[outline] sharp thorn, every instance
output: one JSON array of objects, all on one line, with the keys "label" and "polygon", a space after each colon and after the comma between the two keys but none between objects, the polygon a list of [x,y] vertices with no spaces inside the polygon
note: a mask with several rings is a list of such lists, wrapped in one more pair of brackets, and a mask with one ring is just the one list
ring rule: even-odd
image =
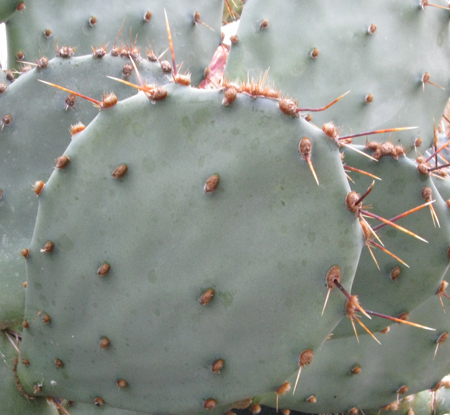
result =
[{"label": "sharp thorn", "polygon": [[341,140],[350,138],[354,138],[367,135],[379,134],[386,133],[403,131],[407,130],[416,129],[420,127],[415,126],[413,127],[402,127],[398,128],[384,129],[372,131],[344,136],[339,137],[338,140]]},{"label": "sharp thorn", "polygon": [[407,264],[397,256],[382,246],[371,240],[369,243],[381,250],[395,259],[407,267],[410,268],[408,264]]},{"label": "sharp thorn", "polygon": [[323,111],[329,108],[340,100],[352,91],[349,90],[330,103],[323,107],[319,108],[298,108],[297,111],[298,112],[306,111],[311,112],[318,112]]},{"label": "sharp thorn", "polygon": [[[323,316],[327,303],[328,302],[331,291],[331,289],[328,289],[327,295],[325,301],[321,315],[322,316]],[[295,393],[295,389],[294,387],[294,391]]]},{"label": "sharp thorn", "polygon": [[382,217],[372,213],[366,210],[361,209],[360,212],[365,215],[381,221],[392,226],[397,229],[414,237],[426,243],[428,243],[428,241],[418,235],[395,223]]},{"label": "sharp thorn", "polygon": [[318,186],[319,184],[319,182],[316,174],[312,163],[310,157],[309,157],[306,159],[313,175],[317,184]]},{"label": "sharp thorn", "polygon": [[60,86],[49,82],[38,79],[39,82],[55,87],[66,92],[68,92],[79,97],[87,100],[93,103],[97,106],[101,106],[101,102],[81,94],[76,92]]},{"label": "sharp thorn", "polygon": [[294,396],[298,383],[301,373],[302,369],[302,366],[300,366],[299,369],[296,380],[295,385],[293,390],[293,394]]},{"label": "sharp thorn", "polygon": [[164,9],[165,17],[167,30],[168,34],[169,41],[171,54],[172,58],[173,68],[173,73],[175,77],[177,75],[177,71],[176,67],[174,51],[172,37],[171,33],[168,19],[167,14],[165,8]]},{"label": "sharp thorn", "polygon": [[359,153],[364,156],[376,162],[378,162],[378,160],[369,155],[370,154],[365,153],[354,147],[349,144],[344,144],[346,143],[340,142],[338,140],[338,145],[341,146],[348,148],[354,151]]},{"label": "sharp thorn", "polygon": [[[428,202],[417,207],[409,210],[401,214],[394,217],[389,220],[390,222],[394,222],[425,207],[435,202],[435,200]],[[374,232],[375,231],[383,227],[388,225],[388,223],[383,223],[373,227]]]},{"label": "sharp thorn", "polygon": [[377,343],[381,345],[380,341],[376,338],[372,332],[357,318],[359,317],[353,316],[358,323],[366,330]]},{"label": "sharp thorn", "polygon": [[436,331],[436,329],[425,326],[419,324],[393,317],[389,316],[379,313],[368,310],[365,310],[367,313],[376,316],[390,320],[402,324],[404,324],[423,329],[432,331]]},{"label": "sharp thorn", "polygon": [[370,193],[372,191],[375,184],[375,181],[372,182],[372,183],[366,191],[354,204],[356,206],[358,206]]},{"label": "sharp thorn", "polygon": [[352,167],[345,164],[343,164],[344,169],[348,169],[348,170],[360,173],[381,181],[382,179],[368,172]]}]

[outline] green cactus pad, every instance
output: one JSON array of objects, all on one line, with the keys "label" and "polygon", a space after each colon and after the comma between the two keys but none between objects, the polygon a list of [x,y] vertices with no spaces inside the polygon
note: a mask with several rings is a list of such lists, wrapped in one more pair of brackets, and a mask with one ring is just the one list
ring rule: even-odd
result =
[{"label": "green cactus pad", "polygon": [[18,385],[14,372],[15,364],[14,362],[17,357],[17,353],[4,331],[0,331],[0,403],[2,414],[7,415],[13,415],[17,414],[24,415],[59,415],[55,407],[48,405],[45,398],[38,398],[28,399],[23,392],[19,391],[20,384]]},{"label": "green cactus pad", "polygon": [[[55,54],[56,40],[59,46],[70,46],[76,49],[76,53],[80,55],[91,53],[91,48],[108,44],[109,50],[113,47],[123,22],[122,34],[117,41],[116,46],[124,44],[124,40],[139,48],[144,58],[148,45],[158,55],[169,47],[164,10],[166,9],[171,29],[177,64],[183,63],[183,70],[191,71],[193,82],[197,84],[203,79],[204,72],[221,40],[221,23],[223,4],[221,0],[180,3],[176,1],[169,2],[133,0],[108,2],[108,8],[100,1],[83,0],[75,2],[64,0],[49,4],[46,0],[28,0],[26,9],[13,15],[7,22],[7,35],[10,66],[16,65],[17,55],[20,51],[25,54],[25,60],[32,61],[38,58],[41,53],[51,57]],[[194,22],[194,15],[196,11],[200,13],[201,20],[211,28]],[[147,12],[152,13],[148,22],[144,18]],[[171,61],[169,52],[162,58]],[[92,24],[93,16],[97,21]]]},{"label": "green cactus pad", "polygon": [[[337,7],[334,0],[292,2],[281,5],[276,2],[254,0],[245,5],[237,34],[239,41],[232,46],[227,64],[226,75],[231,79],[245,80],[248,76],[258,78],[270,67],[267,83],[274,82],[277,87],[299,100],[299,107],[321,108],[345,92],[351,90],[351,94],[325,112],[313,114],[315,124],[319,125],[332,120],[346,133],[354,133],[384,128],[419,126],[419,130],[393,137],[394,142],[407,148],[413,144],[416,137],[422,137],[426,149],[433,138],[433,118],[439,120],[448,98],[448,69],[450,61],[448,27],[449,11],[431,7],[419,8],[420,1],[384,0],[368,5],[357,0],[347,1]],[[429,73],[429,81],[439,84],[445,91],[428,83],[422,89],[422,75]],[[377,30],[370,35],[368,29],[374,23]],[[311,57],[311,52],[316,49],[320,54],[315,58]],[[261,29],[262,21],[267,21],[267,28]],[[372,102],[366,102],[366,97],[372,94]],[[374,140],[386,140],[380,136]]]},{"label": "green cactus pad", "polygon": [[[412,320],[419,320],[428,325],[434,327],[437,331],[429,331],[395,324],[386,335],[376,334],[382,345],[375,342],[368,334],[359,335],[359,344],[354,336],[345,338],[328,340],[317,354],[313,363],[302,371],[297,391],[294,397],[291,392],[280,398],[280,407],[292,409],[308,413],[322,413],[329,411],[336,413],[346,412],[353,408],[380,408],[397,400],[397,391],[404,385],[408,387],[407,392],[400,394],[399,398],[432,387],[447,373],[450,362],[450,341],[440,344],[435,357],[436,341],[441,334],[448,331],[450,317],[443,313],[440,303],[436,298],[431,298],[410,314]],[[275,407],[275,394],[271,393],[259,399],[261,404]],[[317,403],[309,403],[305,400],[312,395],[316,396]],[[360,371],[357,375],[350,372],[356,367],[360,367]],[[295,381],[296,373],[287,380]],[[365,323],[367,318],[361,317]]]},{"label": "green cactus pad", "polygon": [[[302,119],[283,114],[274,100],[252,98],[240,94],[228,108],[222,105],[223,93],[170,85],[166,99],[153,105],[142,93],[102,112],[70,145],[65,153],[71,160],[69,168],[54,172],[39,199],[39,212],[29,256],[26,318],[29,323],[21,349],[34,365],[18,369],[23,383],[29,390],[43,375],[45,385],[56,380],[55,395],[91,404],[99,396],[111,407],[169,413],[198,412],[209,398],[224,406],[280,386],[297,365],[300,352],[307,348],[316,351],[342,317],[340,296],[332,293],[325,316],[320,315],[327,292],[326,275],[333,265],[341,266],[343,284],[350,287],[362,246],[357,221],[343,203],[349,190],[337,148],[322,132]],[[314,145],[312,158],[321,186],[317,186],[308,164],[298,153],[299,141],[306,135]],[[220,175],[218,187],[208,195],[203,189],[210,176]],[[202,306],[198,299],[210,288],[215,290],[213,301]],[[226,363],[220,374],[212,373],[211,364],[221,358]],[[49,240],[55,244],[52,253],[39,252]],[[124,163],[128,168],[126,175],[111,176]],[[111,341],[108,351],[99,346],[103,335]],[[123,378],[130,387],[121,389],[115,383]],[[65,367],[55,367],[55,359],[62,359]],[[42,323],[45,315],[52,317],[48,324]]]},{"label": "green cactus pad", "polygon": [[[447,253],[450,243],[449,213],[448,208],[435,186],[430,176],[422,176],[417,169],[417,163],[401,155],[397,161],[388,156],[381,158],[378,162],[374,162],[353,151],[346,150],[344,160],[347,165],[372,173],[383,180],[375,180],[374,188],[364,201],[362,205],[370,205],[369,211],[389,219],[425,203],[422,197],[422,190],[426,185],[432,189],[433,206],[440,221],[440,227],[434,227],[429,207],[424,208],[395,222],[425,239],[429,242],[427,244],[391,226],[385,226],[376,232],[386,248],[410,266],[410,269],[376,247],[371,247],[380,267],[379,271],[366,246],[361,255],[351,294],[356,294],[364,308],[391,316],[396,317],[403,313],[409,313],[432,295],[438,301],[436,294],[442,279],[449,267],[449,258]],[[350,176],[355,182],[351,187],[362,195],[374,179],[365,175],[349,172]],[[334,332],[334,336],[339,337],[343,335],[354,336],[350,321],[343,321]],[[387,320],[375,317],[366,325],[373,331],[381,330],[391,323]],[[368,218],[368,222],[374,227],[382,222]],[[396,267],[400,267],[400,275],[390,277]],[[372,234],[372,240],[379,243]]]},{"label": "green cactus pad", "polygon": [[[383,408],[383,414],[390,415],[398,414],[417,415],[427,415],[432,414],[441,415],[448,414],[450,410],[449,404],[450,398],[450,391],[448,387],[448,375],[443,379],[446,384],[445,386],[441,387],[436,390],[428,389],[416,394],[407,396],[396,405],[397,401],[387,407]],[[364,409],[364,413],[368,415],[374,415],[379,413],[380,408],[374,409]]]},{"label": "green cactus pad", "polygon": [[[61,156],[70,141],[69,127],[81,121],[87,125],[99,111],[89,102],[77,97],[75,106],[65,110],[65,101],[69,94],[37,81],[45,80],[100,100],[104,92],[114,90],[119,98],[125,98],[135,93],[134,89],[106,78],[106,74],[121,78],[123,65],[127,61],[119,57],[106,56],[101,59],[95,58],[91,55],[64,60],[60,59],[50,60],[46,68],[32,70],[22,75],[12,84],[7,83],[7,90],[0,94],[0,123],[4,117],[11,116],[9,124],[3,123],[0,132],[0,152],[3,156],[0,165],[0,189],[2,193],[0,200],[1,227],[0,232],[0,328],[9,327],[22,322],[24,309],[24,290],[22,285],[26,278],[24,258],[20,254],[21,250],[28,247],[32,235],[37,209],[37,199],[32,189],[32,184],[39,180],[45,182],[50,175],[55,164],[55,159]],[[138,65],[142,78],[150,83],[164,83],[168,80],[157,64],[143,60]],[[139,83],[134,72],[129,78],[130,82]]]},{"label": "green cactus pad", "polygon": [[7,20],[16,12],[18,12],[16,9],[18,5],[20,2],[20,0],[3,0],[1,4],[0,5],[0,22],[3,22]]}]

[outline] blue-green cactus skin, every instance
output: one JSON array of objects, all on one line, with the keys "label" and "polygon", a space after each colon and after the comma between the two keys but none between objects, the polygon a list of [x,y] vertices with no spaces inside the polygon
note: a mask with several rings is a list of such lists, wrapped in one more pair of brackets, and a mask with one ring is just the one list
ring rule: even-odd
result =
[{"label": "blue-green cactus skin", "polygon": [[[448,11],[430,7],[421,8],[419,0],[387,0],[368,4],[353,0],[337,6],[333,0],[288,2],[281,7],[278,3],[252,0],[244,8],[237,35],[240,41],[232,46],[225,74],[232,80],[236,79],[245,80],[249,75],[258,78],[270,68],[267,80],[299,101],[299,107],[320,108],[347,91],[352,91],[344,100],[322,113],[313,113],[314,123],[321,126],[324,122],[333,121],[341,128],[343,133],[353,133],[393,127],[418,126],[417,130],[408,135],[398,135],[391,138],[393,142],[411,148],[417,136],[424,140],[424,149],[429,146],[433,138],[433,119],[439,120],[448,97],[448,68],[450,64],[449,42]],[[430,80],[444,89],[422,82],[422,76],[429,72]],[[376,30],[372,35],[367,31],[372,24],[376,25]],[[269,21],[266,29],[259,28],[263,20]],[[320,54],[315,58],[311,57],[311,53],[316,48]],[[366,102],[366,96],[372,94],[372,102]],[[384,137],[374,136],[374,140],[384,141]]]},{"label": "blue-green cactus skin", "polygon": [[[358,223],[342,203],[349,190],[336,146],[318,129],[301,119],[282,114],[276,101],[239,96],[229,108],[222,105],[223,93],[169,85],[167,99],[152,105],[143,93],[122,102],[103,112],[73,141],[65,153],[72,161],[67,169],[55,171],[41,195],[37,224],[29,252],[26,318],[31,327],[24,333],[22,351],[34,364],[18,369],[25,389],[32,389],[40,372],[46,381],[57,380],[56,394],[83,402],[92,402],[97,395],[114,407],[144,411],[150,403],[157,413],[198,412],[209,397],[224,406],[266,390],[279,387],[297,363],[299,353],[307,347],[316,351],[342,317],[340,296],[333,292],[324,317],[320,317],[326,292],[326,274],[333,265],[341,264],[343,285],[350,286],[362,246]],[[298,153],[299,140],[308,135],[314,146],[314,164],[322,185],[317,186],[306,161]],[[205,194],[203,186],[211,174],[220,174],[219,187],[211,194]],[[198,299],[210,287],[217,293],[210,305],[201,306]],[[226,364],[220,376],[211,372],[211,363],[222,357]],[[129,167],[125,177],[116,179],[110,176],[116,167],[124,163]],[[101,278],[96,271],[105,261],[111,265],[109,274]],[[103,350],[98,346],[102,335],[111,339],[111,350]],[[47,241],[54,241],[54,251],[47,255],[39,251]],[[131,387],[118,391],[115,382],[122,377]],[[56,340],[55,347],[43,347],[50,335]],[[321,218],[315,222],[299,220],[299,212],[310,218]],[[64,368],[54,368],[55,357],[64,360]],[[43,324],[42,315],[51,315],[51,324]],[[265,342],[253,343],[263,331]],[[297,301],[301,292],[310,301]]]}]

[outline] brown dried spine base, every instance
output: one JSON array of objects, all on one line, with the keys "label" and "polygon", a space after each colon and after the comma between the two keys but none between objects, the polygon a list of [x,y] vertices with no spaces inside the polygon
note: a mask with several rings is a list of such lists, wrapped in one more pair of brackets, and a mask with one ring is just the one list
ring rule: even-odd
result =
[{"label": "brown dried spine base", "polygon": [[67,110],[74,107],[76,103],[76,96],[72,94],[70,94],[66,97],[65,102],[65,108],[63,109]]},{"label": "brown dried spine base", "polygon": [[204,192],[208,194],[213,193],[217,188],[219,184],[220,178],[220,176],[216,174],[211,176],[207,179],[207,180],[204,186]]},{"label": "brown dried spine base", "polygon": [[81,132],[86,128],[85,125],[80,122],[76,123],[78,124],[71,125],[71,126],[69,130],[72,136],[73,136],[76,134]]},{"label": "brown dried spine base", "polygon": [[400,155],[404,156],[405,154],[404,150],[402,146],[396,146],[389,141],[383,143],[371,142],[367,142],[366,147],[368,149],[374,151],[373,158],[378,160],[385,156],[390,156],[396,160],[397,160]]},{"label": "brown dried spine base", "polygon": [[318,57],[320,52],[319,53],[319,49],[315,48],[311,51],[310,55],[311,57],[312,58],[314,59]]},{"label": "brown dried spine base", "polygon": [[337,140],[339,137],[336,126],[331,122],[330,122],[323,124],[322,129],[322,130],[326,135],[334,140]]},{"label": "brown dried spine base", "polygon": [[209,288],[202,294],[199,301],[202,306],[209,304],[213,299],[215,295],[215,290],[211,288]]},{"label": "brown dried spine base", "polygon": [[165,61],[160,61],[161,68],[164,73],[172,73],[172,66],[169,61],[163,60]]},{"label": "brown dried spine base", "polygon": [[353,191],[349,193],[348,194],[346,198],[346,205],[349,210],[356,215],[358,213],[362,206],[362,202],[358,202],[360,198],[360,195],[354,191]]},{"label": "brown dried spine base", "polygon": [[297,112],[298,107],[294,101],[289,99],[284,98],[279,101],[279,107],[282,112],[287,115],[294,117],[298,117],[299,115],[298,110]]},{"label": "brown dried spine base", "polygon": [[106,276],[109,272],[111,268],[109,263],[105,262],[105,263],[101,265],[97,271],[97,274],[100,276]]},{"label": "brown dried spine base", "polygon": [[205,400],[203,405],[204,409],[211,410],[213,410],[217,405],[218,404],[216,400],[211,398],[206,400]]},{"label": "brown dried spine base", "polygon": [[236,88],[232,86],[225,88],[224,98],[222,102],[222,106],[223,104],[226,108],[227,107],[233,103],[237,97],[237,93],[238,93]]},{"label": "brown dried spine base", "polygon": [[116,179],[118,179],[124,177],[128,170],[128,166],[126,164],[122,164],[116,168],[112,174],[112,177]]},{"label": "brown dried spine base", "polygon": [[152,13],[149,11],[147,11],[144,15],[143,19],[145,22],[149,22],[150,21],[152,17]]},{"label": "brown dried spine base", "polygon": [[396,266],[391,270],[390,277],[392,281],[394,281],[399,277],[401,273],[401,269],[400,266]]},{"label": "brown dried spine base", "polygon": [[256,415],[260,413],[262,409],[260,405],[261,404],[256,403],[251,406],[250,410],[253,415]]},{"label": "brown dried spine base", "polygon": [[341,276],[341,271],[339,266],[335,265],[328,272],[326,278],[327,285],[328,289],[327,294],[324,305],[322,311],[322,315],[323,315],[328,302],[331,291],[336,287],[336,285],[335,281],[339,282],[340,284]]},{"label": "brown dried spine base", "polygon": [[41,253],[45,253],[49,254],[53,252],[54,248],[54,243],[51,241],[49,241],[45,243],[43,247],[40,251]]},{"label": "brown dried spine base", "polygon": [[190,86],[191,80],[191,76],[189,73],[185,74],[180,74],[178,73],[173,75],[173,79],[175,83],[181,85],[186,86]]},{"label": "brown dried spine base", "polygon": [[147,48],[147,59],[152,62],[156,62],[158,61],[158,57],[156,55],[153,51],[152,49]]},{"label": "brown dried spine base", "polygon": [[147,92],[145,92],[146,96],[152,101],[160,101],[165,99],[168,95],[168,94],[167,90],[162,87],[157,87],[157,88],[151,91]]},{"label": "brown dried spine base", "polygon": [[355,366],[355,367],[351,369],[350,374],[354,375],[358,375],[361,371],[361,366]]},{"label": "brown dried spine base", "polygon": [[94,399],[94,403],[96,406],[100,406],[99,407],[104,405],[105,403],[103,399],[99,397]]},{"label": "brown dried spine base", "polygon": [[213,373],[220,374],[221,370],[223,369],[224,365],[225,364],[223,359],[217,359],[211,366],[211,370]]},{"label": "brown dried spine base", "polygon": [[110,341],[107,337],[103,337],[100,342],[100,348],[105,349],[106,349],[110,346],[111,342]]},{"label": "brown dried spine base", "polygon": [[60,156],[57,160],[56,158],[56,168],[60,169],[64,169],[68,166],[70,162],[70,158],[68,156],[62,155],[64,156]]},{"label": "brown dried spine base", "polygon": [[239,39],[237,35],[233,35],[230,37],[230,41],[232,45],[237,44],[239,41]]},{"label": "brown dried spine base", "polygon": [[307,402],[310,403],[316,403],[317,401],[316,397],[313,395],[312,395],[304,400]]},{"label": "brown dried spine base", "polygon": [[55,50],[57,54],[57,56],[64,58],[69,58],[73,56],[76,51],[77,48],[73,48],[70,46],[62,46],[59,50],[58,45]]},{"label": "brown dried spine base", "polygon": [[266,19],[265,19],[261,21],[260,25],[260,29],[263,30],[267,29],[269,25],[269,21]]},{"label": "brown dried spine base", "polygon": [[310,349],[306,349],[300,354],[299,359],[299,369],[294,387],[293,394],[295,394],[300,377],[302,369],[304,366],[308,366],[312,361],[314,356],[314,352]]},{"label": "brown dried spine base", "polygon": [[91,47],[92,48],[93,56],[96,58],[103,58],[107,53],[107,45],[101,45],[97,48]]},{"label": "brown dried spine base", "polygon": [[122,69],[122,73],[124,77],[128,77],[132,74],[133,68],[134,67],[130,64],[125,64]]},{"label": "brown dried spine base", "polygon": [[122,379],[121,379],[116,382],[118,387],[120,388],[124,388],[128,387],[128,382],[126,380]]},{"label": "brown dried spine base", "polygon": [[9,115],[5,115],[2,119],[2,125],[1,129],[3,130],[4,127],[10,125],[12,121],[12,115],[8,114]]},{"label": "brown dried spine base", "polygon": [[112,107],[117,104],[118,100],[117,96],[112,92],[108,94],[105,94],[99,107],[100,110],[105,109]]}]

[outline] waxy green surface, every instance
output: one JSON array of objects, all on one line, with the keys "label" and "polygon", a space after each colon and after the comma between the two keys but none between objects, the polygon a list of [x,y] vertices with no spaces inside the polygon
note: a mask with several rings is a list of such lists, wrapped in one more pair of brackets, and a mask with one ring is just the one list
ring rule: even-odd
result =
[{"label": "waxy green surface", "polygon": [[[56,380],[55,394],[89,404],[100,395],[109,406],[142,411],[151,406],[154,412],[176,413],[201,412],[204,400],[213,398],[222,406],[279,387],[297,365],[299,354],[308,347],[316,351],[342,317],[340,296],[332,293],[325,316],[320,316],[327,291],[325,275],[334,264],[341,267],[343,285],[350,286],[362,246],[357,221],[342,204],[349,190],[337,148],[320,130],[302,120],[282,114],[276,101],[239,96],[229,108],[222,105],[223,92],[201,91],[174,85],[168,87],[168,98],[153,105],[142,93],[102,112],[71,144],[65,153],[72,160],[66,169],[54,172],[40,197],[40,206],[29,257],[26,317],[31,327],[24,334],[22,351],[34,364],[19,369],[22,381],[28,390],[43,376],[45,385]],[[317,186],[306,161],[298,153],[299,140],[308,135],[314,146],[313,162],[321,184]],[[203,186],[210,175],[220,174],[220,184],[213,194],[204,194]],[[198,297],[211,286],[217,292],[211,303],[201,307]],[[121,180],[110,176],[116,167],[125,163],[129,170]],[[211,372],[211,364],[220,357],[226,362],[220,375]],[[56,244],[51,255],[38,252],[49,239]],[[97,275],[97,270],[106,260],[112,268],[104,278]],[[108,351],[98,347],[102,335],[112,340]],[[126,379],[130,387],[120,390],[115,383],[120,379]],[[51,315],[51,324],[43,325],[43,314]],[[55,368],[55,358],[63,360],[65,368]]]},{"label": "waxy green surface", "polygon": [[[449,40],[449,11],[431,7],[420,8],[418,0],[388,0],[366,3],[354,0],[337,5],[333,0],[284,2],[282,8],[279,3],[260,0],[252,0],[245,5],[237,34],[239,42],[232,46],[227,64],[225,75],[230,79],[246,80],[248,76],[258,79],[268,69],[267,84],[273,83],[284,92],[299,101],[299,108],[321,108],[347,91],[352,91],[342,101],[323,113],[312,113],[315,124],[321,126],[324,122],[333,121],[347,134],[386,128],[413,126],[420,127],[407,135],[397,135],[392,138],[393,142],[407,147],[412,145],[418,136],[424,140],[423,148],[428,148],[433,138],[433,119],[439,121],[448,98],[448,68],[450,63]],[[430,73],[430,81],[440,85],[444,90],[430,84],[422,85],[422,75]],[[259,26],[263,20],[268,20],[268,27],[262,31]],[[373,34],[368,34],[368,29],[373,23],[378,27]],[[316,48],[320,51],[317,58],[311,58],[311,52]],[[367,104],[365,97],[371,93],[374,101]],[[383,137],[373,137],[377,141],[384,141]]]}]

